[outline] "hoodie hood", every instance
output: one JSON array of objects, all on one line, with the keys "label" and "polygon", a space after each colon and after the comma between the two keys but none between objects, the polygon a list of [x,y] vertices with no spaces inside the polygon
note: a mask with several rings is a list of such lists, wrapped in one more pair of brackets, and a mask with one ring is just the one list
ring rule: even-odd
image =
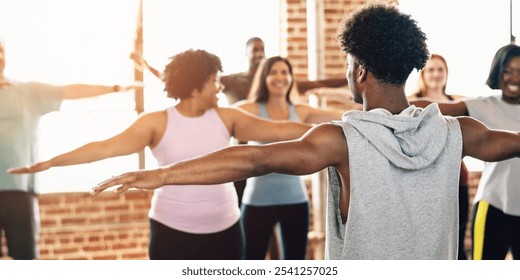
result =
[{"label": "hoodie hood", "polygon": [[421,169],[428,166],[438,158],[446,143],[448,135],[448,130],[445,119],[440,112],[437,104],[433,103],[423,109],[412,105],[397,115],[393,115],[388,111],[384,109],[376,109],[369,111],[353,111],[344,113],[342,120],[348,123],[352,126],[361,134],[385,157],[393,164],[397,167],[410,170]]}]

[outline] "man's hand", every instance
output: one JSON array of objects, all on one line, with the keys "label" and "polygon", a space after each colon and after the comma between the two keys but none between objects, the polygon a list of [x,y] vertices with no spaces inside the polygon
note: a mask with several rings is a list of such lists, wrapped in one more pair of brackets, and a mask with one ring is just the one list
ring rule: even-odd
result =
[{"label": "man's hand", "polygon": [[139,71],[143,72],[144,69],[148,69],[153,75],[162,80],[163,78],[163,73],[155,68],[149,65],[147,61],[139,54],[134,52],[130,54],[130,58],[134,61],[136,69]]},{"label": "man's hand", "polygon": [[146,67],[146,63],[142,56],[134,52],[130,54],[130,59],[132,59],[135,63],[141,67]]},{"label": "man's hand", "polygon": [[116,193],[121,193],[128,190],[132,188],[139,189],[147,189],[149,190],[156,189],[163,186],[164,182],[162,169],[156,169],[154,170],[147,170],[124,173],[124,174],[111,178],[102,182],[92,189],[90,193],[92,195],[96,195],[101,192],[106,190],[111,187],[115,186],[119,186],[113,191]]}]

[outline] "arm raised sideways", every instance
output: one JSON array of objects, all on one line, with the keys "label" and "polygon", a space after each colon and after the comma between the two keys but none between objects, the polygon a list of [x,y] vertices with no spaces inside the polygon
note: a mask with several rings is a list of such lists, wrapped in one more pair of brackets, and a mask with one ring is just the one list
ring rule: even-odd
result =
[{"label": "arm raised sideways", "polygon": [[456,116],[468,116],[469,114],[466,105],[462,100],[458,100],[446,102],[436,102],[422,98],[418,99],[414,99],[410,101],[410,104],[420,107],[424,108],[433,103],[438,103],[439,109],[443,115]]},{"label": "arm raised sideways", "polygon": [[100,85],[78,84],[72,84],[64,86],[64,91],[63,98],[71,100],[74,99],[78,99],[85,98],[94,97],[111,93],[123,91],[127,91],[135,89],[139,89],[143,87],[141,83],[137,83],[129,85],[122,86],[116,85],[112,86]]},{"label": "arm raised sideways", "polygon": [[491,162],[504,160],[516,157],[520,157],[520,133],[518,132],[502,130],[494,130],[490,129],[485,125],[476,119],[469,117],[458,117],[462,132],[463,138],[463,156],[470,156],[485,161]]},{"label": "arm raised sideways", "polygon": [[240,108],[218,108],[218,113],[226,124],[232,136],[242,141],[255,141],[270,142],[277,141],[292,140],[300,137],[312,127],[312,125],[290,121],[281,121],[269,120],[259,117]]},{"label": "arm raised sideways", "polygon": [[311,174],[329,166],[344,165],[348,160],[348,152],[347,143],[341,127],[333,124],[323,124],[315,127],[299,139],[262,145],[251,145],[233,146],[199,157],[160,168],[151,170],[131,172],[114,177],[99,184],[91,190],[91,194],[95,195],[109,188],[116,186],[115,192],[122,192],[132,188],[139,189],[154,189],[167,185],[187,185],[200,184],[204,185],[238,181],[249,177],[258,176],[274,172],[295,175]]},{"label": "arm raised sideways", "polygon": [[36,163],[29,166],[8,169],[8,173],[13,174],[17,174],[41,172],[53,167],[66,166],[93,162],[108,158],[131,154],[140,151],[152,143],[156,133],[154,127],[160,123],[161,112],[156,112],[143,115],[139,118],[130,126],[122,132],[106,140],[91,142],[71,151],[58,155],[48,160]]}]

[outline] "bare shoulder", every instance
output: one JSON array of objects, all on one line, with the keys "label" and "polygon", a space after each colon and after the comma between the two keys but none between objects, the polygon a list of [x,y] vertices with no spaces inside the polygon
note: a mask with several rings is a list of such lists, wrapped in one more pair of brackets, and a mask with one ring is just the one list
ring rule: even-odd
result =
[{"label": "bare shoulder", "polygon": [[140,130],[145,131],[147,135],[151,135],[151,139],[149,145],[151,149],[156,146],[162,138],[166,130],[167,125],[168,121],[168,116],[166,110],[160,110],[162,111],[157,111],[146,113],[141,114],[138,120],[137,120]]},{"label": "bare shoulder", "polygon": [[153,129],[155,131],[162,131],[166,127],[167,121],[167,114],[166,110],[161,110],[163,111],[157,111],[144,113],[140,114],[138,118],[135,122],[134,125],[136,125],[143,128]]},{"label": "bare shoulder", "polygon": [[471,129],[486,128],[485,124],[484,124],[478,120],[472,117],[466,116],[459,116],[455,118],[458,120],[458,121],[461,127],[461,130],[466,130]]},{"label": "bare shoulder", "polygon": [[301,141],[308,147],[312,147],[311,149],[315,150],[317,154],[327,159],[327,165],[332,166],[342,166],[348,162],[348,149],[347,140],[344,134],[341,126],[331,123],[324,123],[315,126],[304,135]]},{"label": "bare shoulder", "polygon": [[340,135],[343,139],[345,137],[343,132],[343,128],[339,125],[334,123],[324,123],[314,126],[311,130],[311,131],[315,131],[320,134],[323,133],[327,135],[336,136]]},{"label": "bare shoulder", "polygon": [[248,112],[241,108],[237,107],[217,107],[215,109],[218,114],[223,121],[228,125],[229,125],[240,119],[240,118],[244,116],[244,114],[248,114]]},{"label": "bare shoulder", "polygon": [[258,103],[254,101],[246,100],[242,100],[233,104],[233,107],[236,107],[244,109],[256,108],[258,107]]},{"label": "bare shoulder", "polygon": [[480,143],[484,141],[488,135],[489,130],[487,126],[478,120],[471,117],[466,116],[462,116],[456,118],[459,122],[463,139],[464,150],[466,155],[467,155],[466,151],[473,146]]},{"label": "bare shoulder", "polygon": [[310,141],[316,144],[323,145],[332,145],[337,144],[346,145],[346,139],[342,127],[336,124],[330,123],[324,123],[317,125],[312,128],[304,135],[303,139],[306,141]]},{"label": "bare shoulder", "polygon": [[240,110],[239,108],[233,107],[216,107],[215,110],[220,116],[221,118],[223,117],[227,117],[231,115],[237,114]]},{"label": "bare shoulder", "polygon": [[162,110],[160,111],[148,112],[142,113],[139,115],[139,119],[142,119],[146,121],[157,121],[161,119],[165,119],[164,120],[167,118],[167,114],[166,110]]},{"label": "bare shoulder", "polygon": [[258,103],[253,101],[247,101],[243,100],[245,101],[240,101],[240,103],[238,103],[236,107],[240,109],[244,110],[253,114],[258,115],[259,113],[260,112]]}]

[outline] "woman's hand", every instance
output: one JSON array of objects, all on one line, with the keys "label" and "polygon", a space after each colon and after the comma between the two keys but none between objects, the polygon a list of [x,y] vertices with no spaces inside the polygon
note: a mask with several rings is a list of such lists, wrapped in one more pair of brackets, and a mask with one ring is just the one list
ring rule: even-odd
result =
[{"label": "woman's hand", "polygon": [[34,173],[44,171],[49,169],[53,166],[52,165],[50,161],[44,161],[32,165],[30,166],[14,168],[7,169],[9,170],[6,171],[10,174],[19,174]]}]

